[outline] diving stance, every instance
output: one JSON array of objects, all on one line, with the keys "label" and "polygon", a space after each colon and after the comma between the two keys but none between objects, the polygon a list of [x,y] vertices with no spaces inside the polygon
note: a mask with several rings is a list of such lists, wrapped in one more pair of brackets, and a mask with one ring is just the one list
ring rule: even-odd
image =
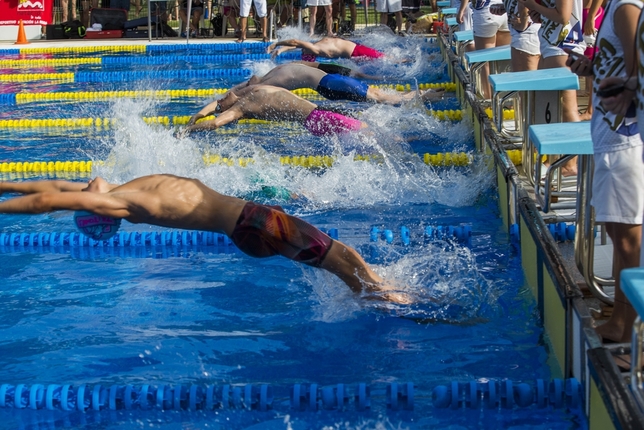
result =
[{"label": "diving stance", "polygon": [[302,61],[315,62],[318,57],[334,59],[336,58],[375,59],[385,57],[385,54],[372,48],[347,40],[336,37],[326,37],[316,42],[312,42],[296,39],[289,39],[273,43],[267,48],[267,52],[272,54],[273,57],[294,49],[302,48]]},{"label": "diving stance", "polygon": [[356,293],[364,290],[373,292],[387,290],[382,278],[370,269],[360,255],[352,248],[331,238],[313,226],[298,218],[288,215],[278,206],[265,206],[216,192],[198,180],[166,174],[158,174],[138,178],[121,185],[110,184],[98,177],[87,184],[77,182],[57,181],[0,182],[0,193],[20,193],[25,195],[0,202],[0,213],[36,214],[63,210],[86,211],[112,225],[124,218],[132,223],[145,223],[164,227],[225,233],[241,251],[251,256],[260,258],[279,255],[307,265],[324,269],[336,275]]},{"label": "diving stance", "polygon": [[[418,93],[414,91],[404,93],[400,92],[385,91],[377,87],[371,87],[365,83],[351,77],[338,74],[329,74],[317,68],[310,67],[299,63],[287,63],[276,67],[260,78],[255,74],[247,81],[231,88],[231,92],[251,85],[270,85],[290,90],[305,88],[315,89],[320,95],[330,100],[347,100],[361,102],[370,102],[392,104],[399,104],[403,102],[412,100]],[[420,94],[420,98],[424,101],[439,100],[443,98],[443,92],[430,89]]]},{"label": "diving stance", "polygon": [[[302,98],[283,88],[267,85],[250,85],[227,92],[224,97],[211,103],[192,116],[187,127],[182,130],[179,135],[198,130],[212,130],[242,118],[247,118],[274,121],[291,121],[300,123],[314,135],[319,136],[338,134],[359,130],[368,126],[364,123],[353,118],[334,112],[322,109],[315,104]],[[218,112],[216,119],[195,123],[199,119]]]}]

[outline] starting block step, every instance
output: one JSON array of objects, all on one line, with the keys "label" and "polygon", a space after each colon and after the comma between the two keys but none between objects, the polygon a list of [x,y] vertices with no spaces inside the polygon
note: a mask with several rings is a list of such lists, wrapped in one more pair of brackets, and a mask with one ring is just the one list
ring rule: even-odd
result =
[{"label": "starting block step", "polygon": [[533,125],[529,126],[529,136],[536,150],[539,155],[553,155],[557,154],[578,155],[588,155],[593,154],[593,146],[589,121],[575,122],[557,123]]},{"label": "starting block step", "polygon": [[575,90],[579,90],[579,81],[577,75],[573,74],[568,68],[562,67],[563,68],[544,69],[528,71],[496,74],[489,77],[494,92],[527,91],[535,91],[546,90],[550,91]]},{"label": "starting block step", "polygon": [[496,47],[466,52],[465,56],[469,64],[473,64],[477,63],[498,61],[511,60],[511,48],[508,44],[504,46]]},{"label": "starting block step", "polygon": [[630,268],[622,271],[620,277],[621,288],[632,305],[640,316],[644,316],[644,268]]},{"label": "starting block step", "polygon": [[463,31],[460,31],[454,32],[454,38],[457,42],[461,42],[470,41],[474,40],[473,31],[471,30],[467,30]]}]

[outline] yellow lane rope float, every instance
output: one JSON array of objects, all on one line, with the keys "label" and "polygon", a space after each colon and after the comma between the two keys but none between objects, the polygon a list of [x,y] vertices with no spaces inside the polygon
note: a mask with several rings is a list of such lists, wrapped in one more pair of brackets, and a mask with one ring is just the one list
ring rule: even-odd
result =
[{"label": "yellow lane rope float", "polygon": [[[515,118],[515,110],[513,109],[507,109],[503,111],[503,119],[506,120],[514,120]],[[486,108],[485,111],[487,115],[491,120],[493,117],[492,109],[490,108]]]},{"label": "yellow lane rope float", "polygon": [[[39,93],[21,92],[16,94],[16,104],[21,104],[46,101],[82,101],[86,102],[97,101],[104,101],[122,98],[135,98],[168,100],[181,98],[210,97],[226,93],[228,89],[215,89],[188,89],[166,90],[132,90],[110,91],[93,91],[59,92]],[[455,90],[456,85],[452,83],[425,83],[418,86],[420,90],[444,88],[447,92]],[[43,79],[54,79],[54,76],[47,77],[43,75],[72,75],[70,82],[73,82],[73,73],[68,74],[22,74],[0,75],[4,76],[13,77],[18,81],[20,76],[28,76],[42,75]],[[394,89],[398,91],[411,91],[411,85],[392,85],[372,86],[374,87]],[[320,96],[314,89],[299,89],[291,92],[301,96]],[[29,81],[34,79],[28,78],[22,78],[23,81]],[[57,79],[62,79],[62,76]]]},{"label": "yellow lane rope float", "polygon": [[[95,118],[87,117],[85,118],[54,118],[32,119],[0,119],[0,129],[23,128],[66,128],[109,127],[118,121],[112,118]],[[192,116],[176,116],[172,117],[164,116],[157,116],[155,117],[143,117],[142,120],[148,124],[159,124],[167,127],[181,125],[186,125]],[[450,120],[457,121],[461,120],[463,114],[461,110],[428,111],[426,112],[440,120]],[[253,119],[244,119],[237,122],[241,124],[252,124],[273,125],[282,123]],[[209,116],[199,120],[202,121],[212,119],[215,117]],[[225,132],[226,129],[217,129],[216,132]]]},{"label": "yellow lane rope float", "polygon": [[4,74],[0,75],[0,82],[20,82],[49,81],[74,82],[74,75],[76,74],[69,72],[71,73],[26,73],[8,74]]},{"label": "yellow lane rope float", "polygon": [[62,53],[84,53],[111,52],[109,53],[120,52],[145,53],[147,49],[146,45],[134,45],[112,46],[82,46],[67,47],[26,48],[20,48],[20,54],[39,54]]},{"label": "yellow lane rope float", "polygon": [[[35,161],[33,162],[6,162],[0,163],[0,173],[34,173],[73,172],[85,173],[91,172],[94,165],[104,165],[105,161]],[[435,154],[422,154],[421,158],[426,165],[443,166],[464,166],[472,162],[472,155],[467,153],[448,152]],[[280,165],[288,165],[304,167],[331,167],[335,161],[335,157],[329,156],[279,156]],[[204,163],[208,165],[224,165],[245,167],[256,162],[253,157],[227,157],[213,154],[203,156]],[[382,161],[384,156],[378,155],[355,155],[353,161]]]},{"label": "yellow lane rope float", "polygon": [[83,64],[102,64],[102,58],[98,57],[91,58],[52,58],[30,59],[20,59],[0,60],[0,68],[26,68],[49,67],[54,67],[73,66]]}]

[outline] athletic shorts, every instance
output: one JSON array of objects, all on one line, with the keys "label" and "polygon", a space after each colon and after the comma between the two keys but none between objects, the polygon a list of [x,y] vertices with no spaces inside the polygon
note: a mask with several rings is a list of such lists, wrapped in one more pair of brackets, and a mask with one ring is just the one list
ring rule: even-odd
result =
[{"label": "athletic shorts", "polygon": [[376,58],[380,58],[384,56],[384,54],[374,49],[357,43],[351,55],[352,58],[357,57]]},{"label": "athletic shorts", "polygon": [[541,24],[531,23],[526,30],[519,32],[510,26],[511,42],[511,48],[524,52],[531,55],[540,55],[540,47],[538,31]]},{"label": "athletic shorts", "polygon": [[346,100],[362,102],[367,100],[368,85],[356,79],[338,74],[326,74],[320,81],[316,91],[324,97],[330,100]]},{"label": "athletic shorts", "polygon": [[[548,41],[541,37],[539,38],[540,44],[540,50],[542,58],[547,58],[557,56],[568,56],[568,53],[561,48],[560,47],[551,45]],[[581,44],[566,44],[565,47],[573,51],[578,54],[584,54],[586,47],[585,43]]]},{"label": "athletic shorts", "polygon": [[332,0],[307,0],[307,6],[316,6],[314,7],[321,6],[327,6],[332,4]]},{"label": "athletic shorts", "polygon": [[642,161],[643,149],[642,145],[618,151],[594,154],[594,171],[592,185],[592,194],[591,203],[594,208],[596,222],[609,222],[641,225],[644,214],[644,165]]},{"label": "athletic shorts", "polygon": [[305,128],[315,136],[323,136],[346,133],[352,131],[356,131],[362,129],[362,123],[358,120],[333,112],[318,109],[314,109],[309,115],[304,122]]},{"label": "athletic shorts", "polygon": [[509,30],[507,19],[507,13],[500,16],[492,14],[488,5],[482,9],[474,9],[472,12],[472,27],[474,36],[477,37],[487,38],[495,36],[500,31],[508,32]]},{"label": "athletic shorts", "polygon": [[397,12],[402,11],[402,0],[376,0],[376,11],[380,13],[393,13]]},{"label": "athletic shorts", "polygon": [[231,236],[231,240],[242,252],[253,257],[262,258],[278,255],[315,267],[320,266],[332,246],[333,240],[314,226],[300,219],[284,213],[281,207],[260,205],[249,201],[244,207]]},{"label": "athletic shorts", "polygon": [[240,17],[248,17],[250,13],[251,3],[255,4],[255,8],[258,18],[262,18],[267,16],[267,5],[266,0],[240,0]]}]

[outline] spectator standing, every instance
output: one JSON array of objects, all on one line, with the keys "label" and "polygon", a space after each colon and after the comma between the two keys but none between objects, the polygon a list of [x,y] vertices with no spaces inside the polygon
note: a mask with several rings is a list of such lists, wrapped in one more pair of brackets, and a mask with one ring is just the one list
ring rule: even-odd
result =
[{"label": "spectator standing", "polygon": [[248,18],[250,14],[251,4],[254,4],[256,13],[255,19],[259,19],[261,28],[263,41],[268,42],[269,40],[267,36],[267,0],[240,0],[240,35],[236,42],[241,43],[245,41],[247,36]]},{"label": "spectator standing", "polygon": [[318,7],[323,7],[325,12],[326,30],[327,36],[334,36],[332,28],[333,21],[332,12],[332,0],[308,0],[307,5],[309,8],[309,27],[310,25],[309,37],[313,37],[315,34],[316,18]]}]

